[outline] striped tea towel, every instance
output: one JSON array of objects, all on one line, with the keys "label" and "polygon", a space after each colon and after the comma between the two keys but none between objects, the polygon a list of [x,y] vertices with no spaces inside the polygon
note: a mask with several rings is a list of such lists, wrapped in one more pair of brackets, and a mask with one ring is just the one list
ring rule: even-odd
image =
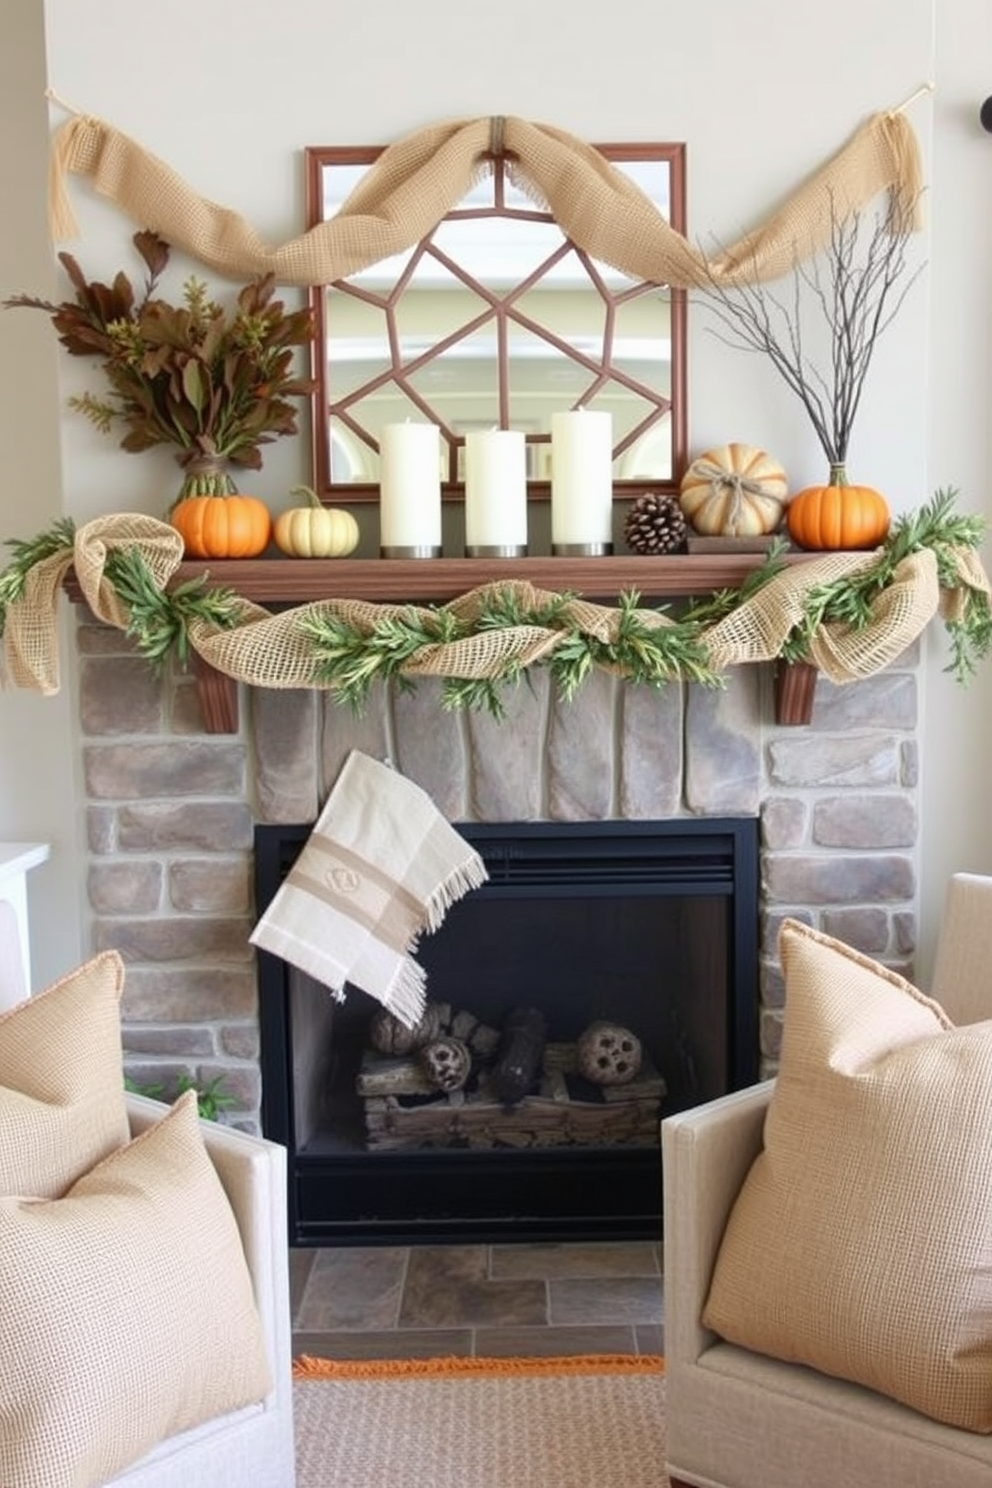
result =
[{"label": "striped tea towel", "polygon": [[427,793],[396,771],[354,749],[347,758],[299,858],[251,933],[251,942],[307,972],[342,999],[348,981],[378,1000],[409,1028],[422,1016],[426,992],[426,973],[413,957],[421,932],[438,928],[451,904],[488,879],[482,859],[439,812]]}]

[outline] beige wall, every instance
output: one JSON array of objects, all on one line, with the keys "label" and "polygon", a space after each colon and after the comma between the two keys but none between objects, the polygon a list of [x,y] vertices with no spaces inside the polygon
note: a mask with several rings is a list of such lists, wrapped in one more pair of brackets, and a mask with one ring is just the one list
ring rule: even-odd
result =
[{"label": "beige wall", "polygon": [[[868,114],[899,102],[927,77],[936,78],[936,94],[911,107],[927,160],[932,228],[919,247],[929,266],[880,351],[851,449],[852,473],[887,492],[898,511],[920,504],[937,484],[960,485],[963,505],[978,510],[988,501],[989,347],[985,303],[990,243],[988,175],[992,141],[977,125],[990,27],[984,0],[842,0],[814,11],[787,0],[714,0],[702,7],[657,0],[616,0],[605,23],[565,0],[505,0],[483,35],[478,15],[453,0],[427,0],[418,7],[341,7],[301,0],[275,13],[253,0],[238,6],[176,0],[155,14],[120,0],[47,0],[48,79],[61,95],[133,135],[206,195],[241,212],[272,241],[298,232],[303,222],[302,148],[308,144],[385,142],[440,117],[499,113],[552,122],[589,139],[684,139],[688,144],[688,214],[691,236],[705,244],[737,237],[842,143]],[[921,913],[931,931],[947,870],[955,865],[986,869],[989,676],[963,696],[943,675],[942,639],[936,638],[928,668]],[[722,346],[694,313],[690,349],[690,440],[693,450],[734,437],[772,449],[798,484],[823,475],[823,460],[805,419],[765,367]],[[6,183],[8,156],[17,199],[18,235],[0,246],[0,290],[48,290],[53,278],[40,224],[45,154],[40,21],[30,0],[12,0],[4,14],[4,71],[11,75],[0,96]],[[0,836],[60,834],[49,876],[73,883],[72,755],[65,699],[0,698]],[[13,315],[0,319],[6,463],[20,478],[0,492],[0,536],[34,534],[58,507],[53,361],[44,323],[17,327],[39,362],[30,381],[13,375]],[[175,488],[176,470],[168,455],[125,457],[80,419],[59,419],[65,509],[81,520],[116,509],[160,512]],[[83,235],[73,247],[89,272],[112,273],[129,258],[130,224],[78,180],[71,188]],[[307,440],[275,446],[257,485],[275,507],[309,470]],[[85,368],[58,358],[58,399],[85,384]],[[38,969],[69,958],[69,943],[39,949]],[[33,472],[41,441],[48,466],[42,498]],[[44,751],[24,746],[22,731],[43,735]],[[79,894],[65,893],[64,914],[76,919]]]}]

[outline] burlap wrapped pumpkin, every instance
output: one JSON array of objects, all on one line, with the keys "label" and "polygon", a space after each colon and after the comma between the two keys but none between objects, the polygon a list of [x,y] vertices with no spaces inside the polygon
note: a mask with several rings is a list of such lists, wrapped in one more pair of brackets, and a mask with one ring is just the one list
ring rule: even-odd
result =
[{"label": "burlap wrapped pumpkin", "polygon": [[707,451],[691,462],[680,485],[680,506],[694,531],[707,536],[752,537],[772,533],[779,527],[784,512],[788,488],[784,469],[771,455],[756,447],[734,442]]}]

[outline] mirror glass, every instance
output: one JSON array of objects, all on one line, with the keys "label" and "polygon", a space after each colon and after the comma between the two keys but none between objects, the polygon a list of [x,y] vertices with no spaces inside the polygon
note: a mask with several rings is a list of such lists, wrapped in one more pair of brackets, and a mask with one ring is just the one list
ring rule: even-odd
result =
[{"label": "mirror glass", "polygon": [[[608,411],[612,416],[615,494],[677,488],[685,453],[685,294],[662,285],[634,280],[581,251],[512,179],[505,156],[487,159],[490,169],[427,237],[404,253],[311,292],[317,325],[314,419],[314,486],[325,498],[351,502],[378,499],[380,429],[406,419],[437,422],[441,430],[442,489],[448,499],[462,496],[465,433],[484,428],[512,428],[525,432],[529,494],[539,498],[549,491],[551,415],[579,407]],[[684,146],[677,144],[599,145],[601,152],[634,180],[676,230],[685,233]],[[381,148],[313,148],[307,154],[308,226],[331,218],[381,152]]]}]

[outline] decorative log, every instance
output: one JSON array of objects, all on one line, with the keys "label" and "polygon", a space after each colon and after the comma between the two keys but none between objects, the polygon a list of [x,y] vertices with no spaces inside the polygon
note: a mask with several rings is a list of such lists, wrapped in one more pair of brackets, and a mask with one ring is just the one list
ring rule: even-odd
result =
[{"label": "decorative log", "polygon": [[492,1084],[498,1098],[505,1106],[513,1106],[523,1099],[535,1083],[539,1073],[547,1035],[547,1021],[542,1011],[532,1007],[521,1007],[513,1010],[508,1014],[503,1027],[498,1053],[492,1069]]},{"label": "decorative log", "polygon": [[416,1057],[412,1056],[390,1058],[376,1055],[368,1051],[364,1054],[361,1068],[356,1078],[356,1092],[362,1096],[373,1097],[383,1095],[418,1095],[429,1094],[434,1088]]}]

